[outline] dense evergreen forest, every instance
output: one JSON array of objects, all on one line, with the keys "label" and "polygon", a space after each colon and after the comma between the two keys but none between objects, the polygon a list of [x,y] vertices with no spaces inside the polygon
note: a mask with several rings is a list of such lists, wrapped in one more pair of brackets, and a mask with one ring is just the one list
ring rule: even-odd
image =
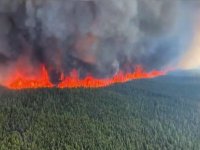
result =
[{"label": "dense evergreen forest", "polygon": [[157,79],[132,81],[128,83],[114,85],[106,88],[98,89],[42,89],[34,90],[12,91],[1,88],[0,93],[0,150],[84,150],[163,150],[200,150],[200,78],[184,77],[162,77]]}]

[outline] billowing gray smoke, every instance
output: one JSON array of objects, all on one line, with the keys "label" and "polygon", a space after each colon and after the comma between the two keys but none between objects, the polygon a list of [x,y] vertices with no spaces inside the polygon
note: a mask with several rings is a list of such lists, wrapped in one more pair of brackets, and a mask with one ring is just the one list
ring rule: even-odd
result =
[{"label": "billowing gray smoke", "polygon": [[81,76],[84,77],[88,73],[92,74],[97,77],[113,76],[119,69],[125,71],[133,71],[136,64],[140,64],[147,70],[156,69],[160,69],[176,61],[179,56],[186,48],[187,43],[189,35],[189,9],[186,5],[186,1],[182,0],[13,0],[0,0],[0,68],[4,68],[4,73],[20,59],[26,58],[32,66],[36,67],[41,64],[45,64],[49,72],[54,76],[62,70],[66,75],[71,69],[76,68]]}]

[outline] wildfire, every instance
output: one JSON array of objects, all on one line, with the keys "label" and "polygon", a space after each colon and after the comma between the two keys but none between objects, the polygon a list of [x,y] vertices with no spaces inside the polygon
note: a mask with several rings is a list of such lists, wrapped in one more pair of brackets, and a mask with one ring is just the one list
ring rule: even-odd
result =
[{"label": "wildfire", "polygon": [[148,73],[143,70],[142,67],[138,66],[133,73],[124,73],[121,71],[113,77],[112,78],[102,79],[97,79],[91,76],[87,76],[87,77],[83,79],[79,79],[78,76],[78,72],[75,70],[72,71],[71,76],[66,77],[58,86],[60,88],[77,88],[81,87],[86,88],[95,88],[104,87],[112,84],[119,83],[123,83],[132,80],[147,78],[153,78],[159,76],[165,75],[167,73],[163,71],[158,71],[154,70]]},{"label": "wildfire", "polygon": [[75,70],[71,71],[70,75],[66,77],[63,77],[63,73],[61,78],[62,80],[58,85],[54,85],[50,80],[49,74],[44,66],[42,66],[40,70],[40,71],[39,75],[32,76],[30,77],[22,73],[18,72],[14,74],[13,78],[9,79],[5,86],[10,89],[14,89],[16,90],[23,89],[50,88],[54,87],[54,86],[58,88],[98,88],[107,86],[112,84],[119,83],[123,83],[132,80],[147,78],[153,78],[159,76],[165,75],[167,71],[160,71],[154,70],[150,72],[145,72],[142,67],[138,66],[133,73],[124,73],[121,71],[111,78],[103,79],[99,79],[94,77],[90,75],[86,76],[84,79],[80,79],[79,76],[78,71]]},{"label": "wildfire", "polygon": [[23,89],[40,88],[49,88],[53,87],[53,85],[50,81],[50,79],[47,71],[45,67],[43,66],[42,66],[40,71],[38,75],[31,76],[27,76],[24,74],[17,71],[14,75],[13,78],[9,79],[9,81],[7,81],[6,86],[7,88],[12,89]]}]

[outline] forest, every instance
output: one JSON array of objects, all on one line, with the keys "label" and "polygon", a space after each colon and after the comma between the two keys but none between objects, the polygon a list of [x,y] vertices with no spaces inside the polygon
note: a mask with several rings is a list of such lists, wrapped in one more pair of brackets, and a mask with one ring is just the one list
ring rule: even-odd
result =
[{"label": "forest", "polygon": [[0,149],[3,150],[105,150],[196,150],[200,150],[200,77],[173,77],[167,76],[153,79],[137,80],[122,84],[113,85],[105,88],[93,89],[35,89],[15,91],[2,88],[0,90]]}]

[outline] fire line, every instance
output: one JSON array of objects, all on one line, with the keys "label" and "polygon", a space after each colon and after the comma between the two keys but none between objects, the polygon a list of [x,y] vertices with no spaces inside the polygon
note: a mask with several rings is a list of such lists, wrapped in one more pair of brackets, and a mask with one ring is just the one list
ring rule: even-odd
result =
[{"label": "fire line", "polygon": [[160,71],[154,70],[147,72],[140,66],[136,67],[134,72],[130,73],[124,73],[120,70],[117,74],[110,78],[101,79],[93,77],[94,76],[89,75],[82,79],[79,78],[78,71],[74,69],[74,70],[71,71],[70,76],[63,77],[62,76],[63,80],[55,86],[50,80],[49,74],[48,74],[47,70],[44,65],[41,67],[39,75],[30,77],[18,72],[4,84],[4,86],[10,89],[16,90],[25,89],[49,88],[57,87],[58,88],[97,88],[104,87],[117,83],[123,83],[132,80],[148,78],[153,78],[164,75],[168,72],[164,71]]}]

